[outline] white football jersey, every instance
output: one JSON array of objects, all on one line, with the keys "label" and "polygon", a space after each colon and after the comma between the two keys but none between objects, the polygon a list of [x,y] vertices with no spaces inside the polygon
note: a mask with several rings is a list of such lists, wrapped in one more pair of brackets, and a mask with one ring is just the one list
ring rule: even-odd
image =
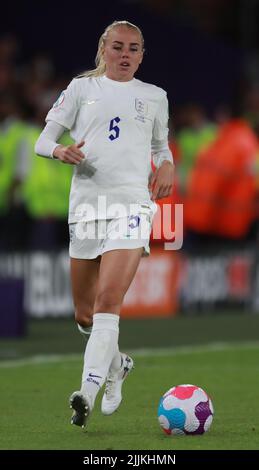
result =
[{"label": "white football jersey", "polygon": [[85,145],[80,149],[85,155],[85,160],[75,166],[70,195],[69,224],[82,220],[104,219],[118,217],[125,215],[113,210],[116,204],[121,204],[126,210],[128,215],[131,211],[130,205],[137,204],[153,207],[148,188],[148,180],[151,169],[151,153],[153,152],[154,163],[158,165],[164,160],[173,160],[168,145],[168,105],[166,93],[163,89],[136,79],[126,82],[113,81],[105,76],[90,78],[84,77],[73,79],[66,90],[62,92],[59,98],[47,115],[46,121],[54,121],[69,129],[71,136],[77,143],[85,140]]}]

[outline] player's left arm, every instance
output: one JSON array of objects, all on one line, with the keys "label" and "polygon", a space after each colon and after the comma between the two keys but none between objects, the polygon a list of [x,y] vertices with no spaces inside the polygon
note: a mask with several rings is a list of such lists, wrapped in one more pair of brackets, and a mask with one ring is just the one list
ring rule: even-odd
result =
[{"label": "player's left arm", "polygon": [[155,171],[151,176],[149,183],[149,189],[151,193],[151,199],[154,200],[163,198],[169,196],[172,192],[173,186],[174,168],[173,157],[168,144],[168,103],[166,95],[164,95],[160,102],[156,116],[154,121],[153,132],[151,147],[153,161],[156,167]]}]

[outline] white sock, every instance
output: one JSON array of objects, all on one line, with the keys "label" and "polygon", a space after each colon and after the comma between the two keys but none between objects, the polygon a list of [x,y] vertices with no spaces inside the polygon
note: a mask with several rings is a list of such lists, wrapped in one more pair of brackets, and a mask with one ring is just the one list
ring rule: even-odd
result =
[{"label": "white sock", "polygon": [[119,324],[119,316],[114,314],[106,313],[97,313],[93,315],[93,329],[86,346],[84,358],[84,365],[82,377],[82,385],[81,390],[87,394],[91,401],[91,406],[93,409],[94,402],[98,392],[104,383],[106,379],[109,368],[117,350],[118,346]]},{"label": "white sock", "polygon": [[122,357],[118,347],[117,346],[117,351],[116,351],[111,363],[109,370],[109,374],[113,374],[117,372],[121,368],[122,364]]}]

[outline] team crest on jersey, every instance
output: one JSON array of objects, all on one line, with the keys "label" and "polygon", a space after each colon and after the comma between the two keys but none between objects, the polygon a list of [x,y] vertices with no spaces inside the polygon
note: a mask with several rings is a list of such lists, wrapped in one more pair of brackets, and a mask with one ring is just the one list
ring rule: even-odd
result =
[{"label": "team crest on jersey", "polygon": [[136,98],[135,99],[135,108],[138,114],[144,116],[147,114],[148,107],[147,103],[140,99]]},{"label": "team crest on jersey", "polygon": [[65,98],[65,95],[64,90],[60,95],[56,102],[54,103],[53,108],[57,108],[59,106],[63,103]]}]

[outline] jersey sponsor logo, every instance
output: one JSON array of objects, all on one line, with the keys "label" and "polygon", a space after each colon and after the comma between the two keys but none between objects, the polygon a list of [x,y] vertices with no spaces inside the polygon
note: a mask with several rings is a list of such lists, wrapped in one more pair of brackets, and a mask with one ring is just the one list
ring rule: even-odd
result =
[{"label": "jersey sponsor logo", "polygon": [[59,106],[63,103],[65,99],[65,94],[63,90],[56,102],[54,103],[53,108],[57,108]]}]

